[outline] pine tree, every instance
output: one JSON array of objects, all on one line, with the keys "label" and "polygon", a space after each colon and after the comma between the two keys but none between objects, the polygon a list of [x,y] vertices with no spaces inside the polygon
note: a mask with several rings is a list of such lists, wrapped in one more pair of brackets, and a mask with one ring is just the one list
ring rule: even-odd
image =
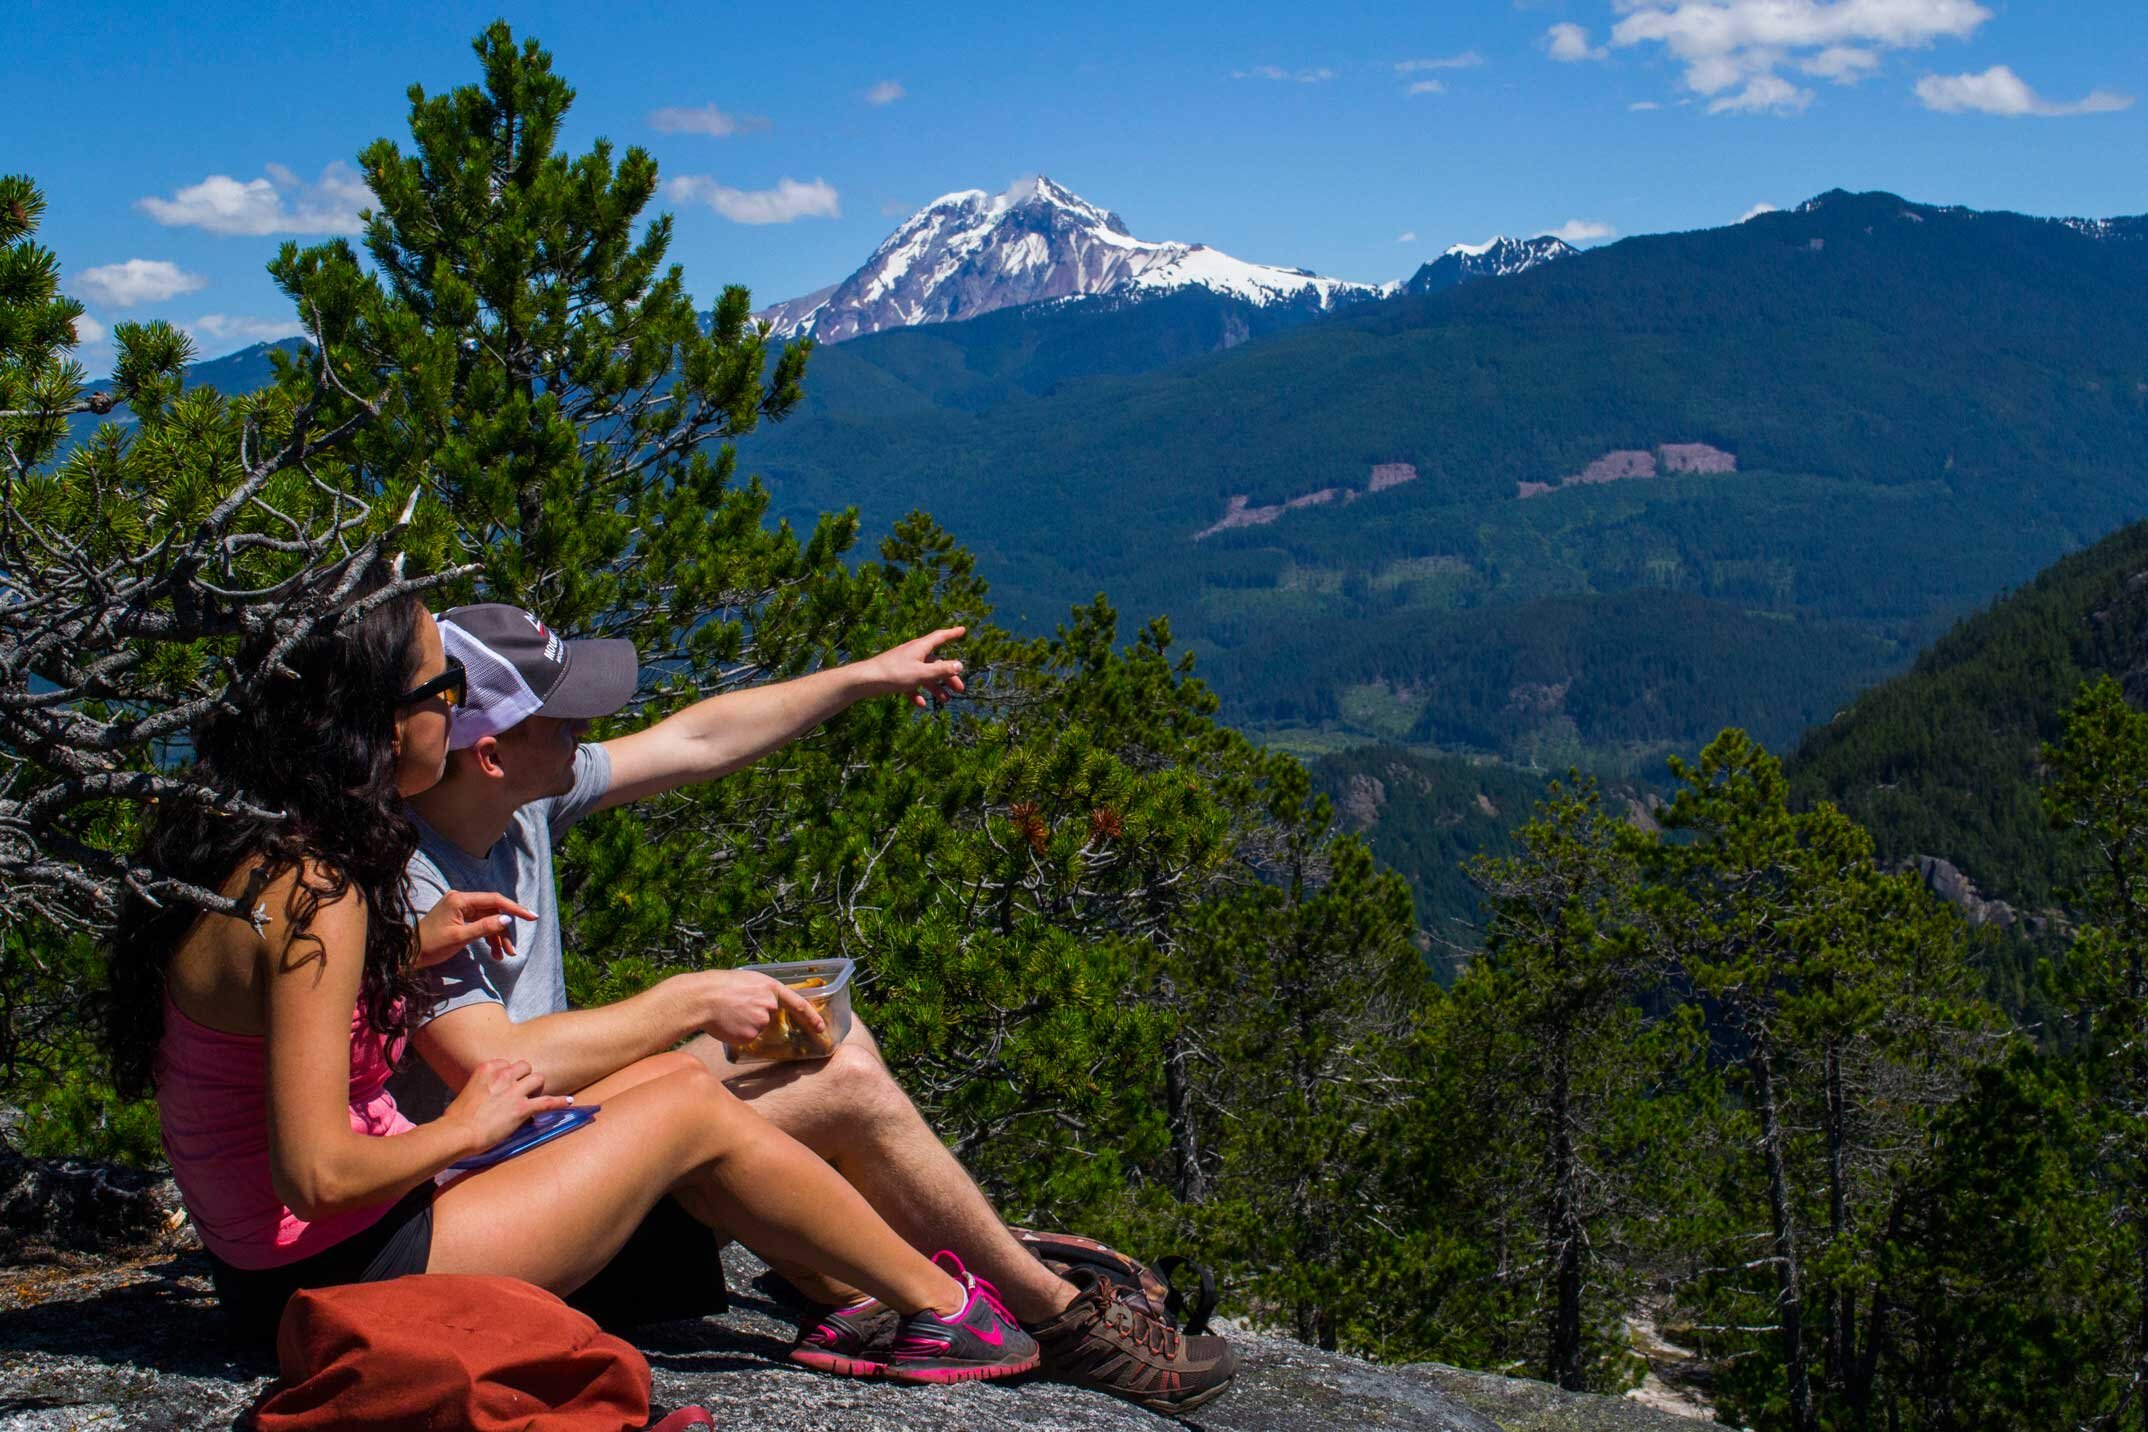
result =
[{"label": "pine tree", "polygon": [[[536,609],[562,631],[634,637],[646,661],[672,664],[709,688],[796,668],[812,636],[778,640],[770,628],[813,593],[854,526],[837,518],[802,550],[786,530],[765,527],[766,494],[757,484],[737,485],[733,439],[796,404],[809,343],[774,349],[750,315],[746,290],[728,286],[705,317],[695,309],[678,265],[664,266],[673,231],[670,215],[643,216],[657,189],[657,164],[638,146],[617,154],[605,138],[577,157],[554,149],[575,95],[543,49],[496,21],[473,41],[483,80],[436,96],[410,88],[410,151],[385,138],[364,148],[358,163],[376,197],[362,239],[384,291],[355,336],[392,354],[405,410],[401,421],[367,434],[360,444],[376,481],[419,476],[447,502],[467,549],[484,561],[483,595]],[[349,284],[357,256],[341,244],[320,262],[279,261],[274,272],[304,312],[325,290]]]},{"label": "pine tree", "polygon": [[[1902,1231],[1909,1177],[1932,1155],[1932,1115],[1954,1095],[1968,1065],[1997,1051],[1972,1036],[1988,1019],[1968,993],[1977,985],[1958,922],[1907,877],[1881,874],[1865,833],[1830,806],[1793,814],[1780,764],[1741,732],[1730,729],[1691,763],[1672,763],[1682,787],[1661,816],[1668,838],[1649,847],[1641,864],[1647,885],[1640,897],[1667,968],[1708,1009],[1723,1054],[1744,1076],[1744,1107],[1726,1111],[1727,1130],[1749,1122],[1765,1251],[1755,1258],[1737,1251],[1695,1291],[1731,1313],[1724,1331],[1771,1335],[1779,1385],[1753,1387],[1767,1414],[1797,1432],[1812,1432],[1824,1416],[1862,1425],[1869,1419],[1894,1295],[1878,1271]],[[1764,1272],[1774,1286],[1764,1297],[1743,1280],[1747,1272]]]},{"label": "pine tree", "polygon": [[1404,1230],[1424,1214],[1423,1189],[1402,1188],[1386,1176],[1413,1090],[1404,1074],[1412,1028],[1428,996],[1430,980],[1415,942],[1407,887],[1353,838],[1333,836],[1326,801],[1312,796],[1304,772],[1293,762],[1275,769],[1268,799],[1278,843],[1266,853],[1270,877],[1235,899],[1214,900],[1195,920],[1178,970],[1189,1038],[1199,1041],[1195,1096],[1204,1158],[1213,1160],[1206,1201],[1193,1223],[1255,1305],[1273,1309],[1300,1338],[1326,1348],[1373,1346],[1392,1337],[1383,1308],[1404,1262]]},{"label": "pine tree", "polygon": [[1631,1369],[1619,1323],[1638,1296],[1637,1248],[1625,1229],[1644,1190],[1639,1162],[1664,1158],[1663,1124],[1678,1102],[1671,1081],[1694,1048],[1691,1019],[1650,1017],[1643,1009],[1645,970],[1632,958],[1636,861],[1631,835],[1603,805],[1595,782],[1572,776],[1568,784],[1553,783],[1517,836],[1516,856],[1471,861],[1470,872],[1488,913],[1484,948],[1458,979],[1443,1015],[1451,1028],[1447,1056],[1472,1070],[1466,1099],[1479,1123],[1477,1153],[1490,1204],[1481,1213],[1512,1228],[1511,1281],[1521,1293],[1517,1316],[1535,1325],[1521,1335],[1536,1346],[1527,1363],[1567,1390],[1616,1389]]},{"label": "pine tree", "polygon": [[2062,740],[2044,753],[2052,773],[2045,797],[2052,819],[2087,849],[2090,872],[2078,900],[2088,917],[2065,959],[2065,988],[2087,1032],[2080,1051],[2119,1220],[2129,1235],[2129,1323],[2122,1368],[2114,1369],[2120,1395],[2100,1425],[2148,1427],[2148,716],[2131,709],[2119,684],[2107,674],[2082,688],[2067,715]]}]

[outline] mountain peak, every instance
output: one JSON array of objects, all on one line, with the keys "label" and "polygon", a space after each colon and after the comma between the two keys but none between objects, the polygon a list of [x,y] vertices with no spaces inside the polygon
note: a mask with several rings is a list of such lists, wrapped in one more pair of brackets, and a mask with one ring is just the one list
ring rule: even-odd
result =
[{"label": "mountain peak", "polygon": [[1495,235],[1479,244],[1458,243],[1450,245],[1443,254],[1467,257],[1481,257],[1501,247],[1516,242],[1507,235]]},{"label": "mountain peak", "polygon": [[1110,293],[1138,298],[1185,287],[1207,288],[1260,306],[1283,304],[1321,309],[1381,293],[1377,286],[1324,278],[1303,269],[1250,264],[1205,245],[1137,239],[1117,215],[1040,174],[1023,178],[1000,193],[965,189],[941,196],[906,218],[875,250],[863,267],[838,285],[764,310],[776,336],[810,335],[827,343],[889,328],[958,320],[1021,304]]},{"label": "mountain peak", "polygon": [[1453,244],[1436,260],[1424,265],[1402,286],[1404,292],[1415,294],[1435,293],[1483,278],[1510,276],[1552,261],[1572,256],[1578,251],[1556,236],[1546,235],[1520,240],[1503,235],[1495,235],[1479,244]]}]

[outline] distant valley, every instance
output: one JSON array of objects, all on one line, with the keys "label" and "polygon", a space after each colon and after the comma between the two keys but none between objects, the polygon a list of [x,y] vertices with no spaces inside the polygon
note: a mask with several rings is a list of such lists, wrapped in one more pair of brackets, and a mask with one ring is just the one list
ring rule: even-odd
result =
[{"label": "distant valley", "polygon": [[1781,747],[1900,665],[1955,618],[2148,508],[2148,253],[2143,220],[2059,221],[1836,192],[1727,228],[1654,236],[1309,313],[1192,286],[1149,296],[1116,291],[858,336],[814,353],[803,412],[752,437],[741,455],[793,518],[855,503],[870,535],[913,508],[929,511],[977,553],[1007,621],[1037,629],[1102,590],[1131,618],[1166,614],[1224,697],[1226,717],[1311,755],[1375,738],[1553,769],[1572,761],[1638,772],[1734,723]]}]

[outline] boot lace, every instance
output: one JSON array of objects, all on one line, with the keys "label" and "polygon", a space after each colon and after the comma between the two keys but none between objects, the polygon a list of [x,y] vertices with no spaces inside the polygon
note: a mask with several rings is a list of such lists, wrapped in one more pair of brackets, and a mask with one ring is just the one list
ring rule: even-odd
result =
[{"label": "boot lace", "polygon": [[1156,1353],[1168,1361],[1177,1359],[1181,1335],[1162,1321],[1125,1301],[1119,1286],[1103,1280],[1098,1286],[1108,1312],[1114,1309],[1121,1315],[1111,1320],[1122,1332],[1143,1349]]}]

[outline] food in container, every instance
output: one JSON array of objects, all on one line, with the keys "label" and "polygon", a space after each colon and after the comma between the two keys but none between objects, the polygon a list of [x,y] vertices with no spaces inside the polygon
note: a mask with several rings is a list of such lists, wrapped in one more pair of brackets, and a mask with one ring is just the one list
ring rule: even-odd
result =
[{"label": "food in container", "polygon": [[806,995],[826,1021],[825,1031],[816,1032],[791,1019],[788,1009],[780,1006],[764,1031],[748,1043],[725,1046],[730,1058],[738,1063],[826,1058],[847,1036],[853,1023],[850,990],[855,961],[844,958],[744,966],[740,968],[764,974]]}]

